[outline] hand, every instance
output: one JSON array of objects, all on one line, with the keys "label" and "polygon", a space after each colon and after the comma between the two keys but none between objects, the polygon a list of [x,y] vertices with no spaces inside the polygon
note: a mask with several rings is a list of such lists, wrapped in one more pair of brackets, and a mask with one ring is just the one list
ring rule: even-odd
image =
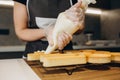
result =
[{"label": "hand", "polygon": [[67,10],[65,12],[66,15],[68,19],[69,19],[74,22],[76,26],[77,26],[84,22],[84,20],[85,14],[83,9],[81,8],[80,8],[82,3],[83,2],[79,1],[77,3]]},{"label": "hand", "polygon": [[[72,40],[72,35],[68,34],[70,33],[63,32],[61,34],[60,32],[57,39],[58,41],[57,40],[58,44],[58,49],[61,50]],[[46,37],[50,46],[51,46],[55,45],[53,43],[53,39],[52,35],[53,37],[53,32],[54,26],[53,25],[45,29],[45,31]]]},{"label": "hand", "polygon": [[53,46],[53,38],[52,34],[53,36],[53,31],[55,24],[56,23],[52,23],[50,24],[44,29],[45,35],[45,36],[47,39],[50,46]]},{"label": "hand", "polygon": [[58,49],[61,50],[72,40],[72,35],[68,34],[70,33],[63,32],[59,34],[58,37]]}]

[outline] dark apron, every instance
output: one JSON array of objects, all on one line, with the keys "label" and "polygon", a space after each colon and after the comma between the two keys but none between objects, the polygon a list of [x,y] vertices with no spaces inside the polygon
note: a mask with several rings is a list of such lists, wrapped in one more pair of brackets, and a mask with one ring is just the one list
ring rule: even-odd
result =
[{"label": "dark apron", "polygon": [[[71,4],[70,6],[70,1],[68,0],[30,0],[28,1],[28,5],[29,21],[29,28],[38,28],[38,26],[37,26],[35,21],[35,17],[51,18],[57,18],[58,14],[61,12],[65,11],[66,9],[70,8]],[[47,46],[48,46],[48,42],[46,41],[39,40],[37,41],[27,42],[25,51],[24,56],[27,56],[27,53],[31,53],[35,51],[42,50],[46,50]],[[69,43],[71,44],[69,44],[63,49],[68,50],[74,49],[72,47],[72,42]]]}]

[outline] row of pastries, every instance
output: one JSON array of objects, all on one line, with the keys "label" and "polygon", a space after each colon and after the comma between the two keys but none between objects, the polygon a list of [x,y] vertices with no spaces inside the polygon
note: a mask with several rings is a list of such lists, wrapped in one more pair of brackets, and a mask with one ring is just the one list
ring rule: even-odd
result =
[{"label": "row of pastries", "polygon": [[55,51],[50,54],[45,54],[44,51],[36,51],[33,53],[29,53],[27,56],[27,60],[30,61],[34,61],[39,60],[42,64],[43,62],[43,66],[46,67],[62,66],[75,65],[81,64],[92,63],[96,64],[103,63],[101,64],[106,63],[110,63],[111,61],[118,62],[120,61],[120,52],[112,52],[106,51],[90,50],[65,50],[63,53],[58,51]]}]

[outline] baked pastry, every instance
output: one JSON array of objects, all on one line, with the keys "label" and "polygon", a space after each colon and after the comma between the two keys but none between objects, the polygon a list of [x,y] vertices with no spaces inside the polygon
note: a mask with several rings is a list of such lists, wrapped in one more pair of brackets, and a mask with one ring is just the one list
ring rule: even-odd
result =
[{"label": "baked pastry", "polygon": [[97,51],[95,50],[81,50],[79,51],[86,55],[87,58],[89,58],[87,57],[95,52]]},{"label": "baked pastry", "polygon": [[91,53],[96,52],[96,50],[90,49],[85,49],[83,50],[79,50],[82,52],[93,52]]},{"label": "baked pastry", "polygon": [[43,62],[44,60],[44,58],[53,57],[51,58],[58,57],[63,56],[61,57],[68,56],[74,56],[74,54],[68,53],[68,54],[56,53],[54,54],[44,54],[40,56],[40,62]]},{"label": "baked pastry", "polygon": [[108,51],[96,51],[97,54],[110,54],[112,52]]},{"label": "baked pastry", "polygon": [[43,65],[44,67],[48,67],[61,66],[73,65],[82,64],[86,64],[87,63],[86,58],[87,57],[83,54],[81,54],[75,55],[77,54],[73,55],[75,54],[62,54],[64,55],[54,56],[49,57],[51,56],[47,57],[49,56],[46,57],[46,55],[43,60]]},{"label": "baked pastry", "polygon": [[66,54],[70,53],[73,54],[77,54],[81,52],[80,50],[64,50],[65,55]]},{"label": "baked pastry", "polygon": [[43,55],[45,53],[41,51],[37,51],[33,53],[28,53],[27,56],[27,60],[29,61],[33,61],[40,60],[40,55]]},{"label": "baked pastry", "polygon": [[88,58],[88,63],[110,63],[111,61],[111,56],[110,52],[104,51],[97,51],[94,53],[89,55]]},{"label": "baked pastry", "polygon": [[111,52],[112,57],[111,55],[111,57],[112,61],[119,62],[120,62],[120,52]]}]

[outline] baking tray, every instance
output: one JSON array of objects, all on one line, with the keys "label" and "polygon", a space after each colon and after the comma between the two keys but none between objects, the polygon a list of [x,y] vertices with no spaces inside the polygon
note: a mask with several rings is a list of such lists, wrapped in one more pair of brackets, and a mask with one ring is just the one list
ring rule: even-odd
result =
[{"label": "baking tray", "polygon": [[69,75],[71,75],[76,71],[79,69],[86,68],[97,70],[108,70],[110,66],[111,67],[120,67],[120,62],[115,62],[100,64],[95,64],[91,63],[83,64],[73,65],[63,66],[49,67],[44,67],[40,61],[28,61],[29,65],[32,66],[36,66],[42,68],[43,68],[43,70],[47,73],[49,73],[51,71],[56,70],[54,71],[61,70],[65,72]]}]

